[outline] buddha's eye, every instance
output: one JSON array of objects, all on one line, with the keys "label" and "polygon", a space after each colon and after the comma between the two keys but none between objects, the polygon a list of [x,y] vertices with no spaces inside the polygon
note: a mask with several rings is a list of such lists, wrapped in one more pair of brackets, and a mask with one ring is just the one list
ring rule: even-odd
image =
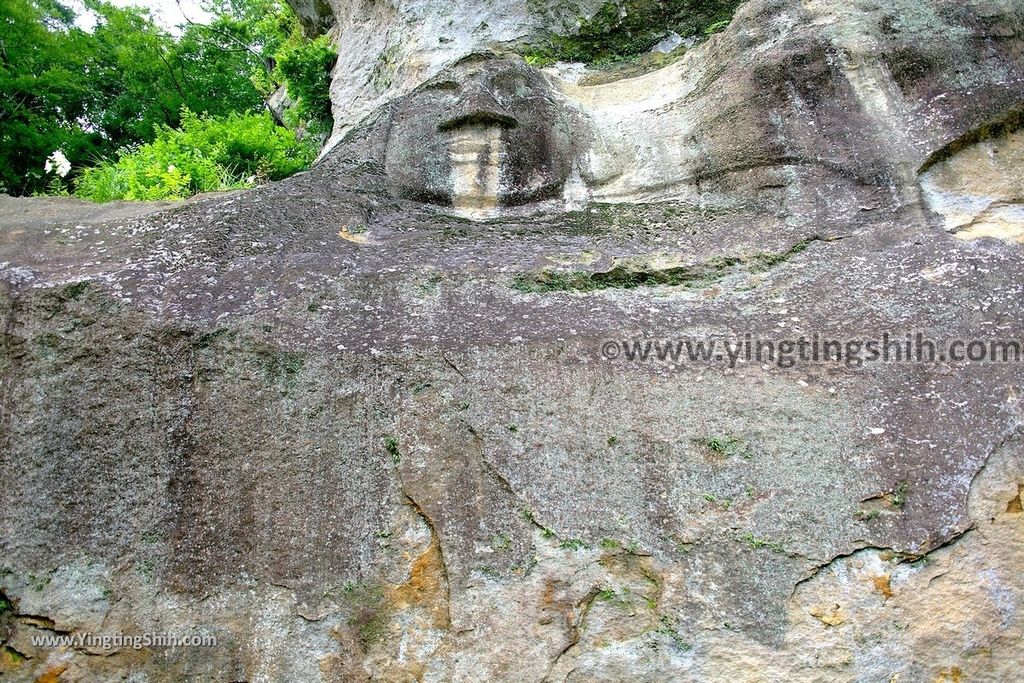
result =
[{"label": "buddha's eye", "polygon": [[533,90],[522,76],[514,72],[503,72],[496,75],[492,80],[492,86],[498,98],[518,97],[522,98],[532,96]]}]

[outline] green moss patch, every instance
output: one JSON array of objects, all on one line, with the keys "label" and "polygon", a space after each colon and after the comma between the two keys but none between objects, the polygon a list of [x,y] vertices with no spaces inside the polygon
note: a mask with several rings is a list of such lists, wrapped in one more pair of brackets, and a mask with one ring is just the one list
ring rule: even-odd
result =
[{"label": "green moss patch", "polygon": [[725,28],[742,0],[609,0],[591,18],[580,19],[578,31],[569,35],[552,34],[526,48],[523,53],[528,62],[536,66],[543,66],[559,61],[575,61],[597,66],[611,65],[629,60],[648,51],[672,31],[684,37],[709,35]]},{"label": "green moss patch", "polygon": [[697,264],[666,268],[646,268],[633,264],[620,264],[605,272],[569,271],[548,270],[519,274],[513,279],[512,288],[525,293],[546,293],[562,291],[587,292],[608,289],[629,289],[660,286],[683,286],[693,288],[703,288],[735,273],[764,271],[781,263],[806,250],[817,238],[811,238],[800,242],[784,252],[769,254],[762,253],[744,257],[736,256],[720,256]]}]

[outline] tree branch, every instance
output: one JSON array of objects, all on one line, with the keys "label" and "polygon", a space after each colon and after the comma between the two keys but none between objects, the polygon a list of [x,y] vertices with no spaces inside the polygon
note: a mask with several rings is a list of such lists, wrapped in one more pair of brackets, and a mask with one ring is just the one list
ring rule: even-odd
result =
[{"label": "tree branch", "polygon": [[[219,36],[239,46],[241,51],[245,51],[255,57],[265,72],[270,82],[279,88],[282,84],[278,83],[274,77],[270,62],[251,46],[229,32],[220,30],[212,26],[192,21],[185,13],[184,9],[181,5],[181,0],[174,0],[186,22],[190,25]],[[278,115],[270,103],[269,97],[261,95],[266,110],[270,113],[276,124],[284,128],[288,129],[282,117]]]}]

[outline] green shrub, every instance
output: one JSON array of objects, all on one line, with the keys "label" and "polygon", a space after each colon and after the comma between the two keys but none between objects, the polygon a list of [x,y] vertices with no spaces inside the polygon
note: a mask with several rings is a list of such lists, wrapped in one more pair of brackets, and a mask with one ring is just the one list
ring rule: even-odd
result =
[{"label": "green shrub", "polygon": [[300,120],[316,132],[330,132],[332,121],[330,91],[330,72],[336,58],[336,53],[327,36],[321,36],[312,41],[287,42],[276,55],[278,72],[284,77],[289,95],[296,104],[294,113]]},{"label": "green shrub", "polygon": [[294,133],[275,125],[269,114],[231,114],[225,117],[198,116],[186,110],[183,114],[181,128],[160,127],[154,141],[136,148],[122,150],[118,161],[106,161],[83,171],[76,183],[76,195],[93,201],[182,199],[203,192],[250,187],[260,182],[281,179],[306,168],[315,157],[317,151],[313,140],[297,141]]}]

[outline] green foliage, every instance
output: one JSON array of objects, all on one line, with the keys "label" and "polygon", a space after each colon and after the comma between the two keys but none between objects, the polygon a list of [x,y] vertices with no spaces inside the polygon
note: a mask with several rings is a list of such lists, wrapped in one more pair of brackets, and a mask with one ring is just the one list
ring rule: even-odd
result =
[{"label": "green foliage", "polygon": [[206,31],[223,36],[232,36],[236,44],[248,46],[250,51],[259,56],[259,63],[245,72],[251,74],[251,82],[264,97],[269,98],[281,85],[285,85],[289,96],[295,102],[284,118],[290,127],[304,127],[317,134],[329,133],[332,126],[331,104],[329,94],[330,72],[336,59],[336,53],[327,36],[321,36],[313,40],[305,39],[296,15],[283,0],[215,0],[213,5],[215,20]]},{"label": "green foliage", "polygon": [[122,154],[116,162],[110,161],[85,169],[76,184],[76,195],[97,202],[119,199],[138,200],[179,199],[201,192],[247,187],[264,180],[277,180],[305,168],[315,156],[317,150],[310,141],[297,141],[293,133],[275,125],[269,114],[231,114],[225,117],[198,116],[186,110],[182,115],[181,128],[160,127],[156,140]]},{"label": "green foliage", "polygon": [[554,538],[556,535],[552,529],[542,526],[535,518],[534,514],[531,510],[525,509],[522,512],[523,518],[529,523],[539,528],[542,537],[546,539]]},{"label": "green foliage", "polygon": [[[333,54],[324,40],[309,42],[302,37],[297,18],[283,0],[209,0],[206,7],[214,17],[209,25],[187,24],[176,37],[155,24],[148,9],[136,7],[120,8],[104,0],[84,0],[85,9],[95,17],[95,27],[87,31],[75,26],[76,13],[56,0],[0,0],[0,191],[12,194],[63,193],[83,168],[163,137],[165,129],[182,126],[184,111],[200,113],[215,119],[267,111],[269,97],[285,83],[299,103],[288,123],[321,133],[331,130],[327,80]],[[159,173],[138,158],[125,164],[143,164],[132,177],[150,176],[129,186],[124,173],[113,173],[106,162],[87,184],[96,187],[93,196],[184,196],[198,186],[223,186],[237,183],[244,172],[230,165],[217,168],[206,159],[167,164]],[[44,162],[58,149],[70,160],[73,169],[68,177],[44,170]]]},{"label": "green foliage", "polygon": [[385,449],[396,465],[400,463],[402,455],[401,454],[398,439],[388,434],[384,439]]},{"label": "green foliage", "polygon": [[753,456],[753,452],[751,446],[743,439],[733,436],[718,436],[708,438],[703,441],[703,445],[712,453],[727,457],[738,456],[750,460]]},{"label": "green foliage", "polygon": [[678,618],[666,615],[662,615],[659,621],[659,625],[655,632],[667,637],[671,640],[675,647],[684,652],[692,649],[692,644],[685,640],[679,632],[680,625]]},{"label": "green foliage", "polygon": [[550,35],[544,44],[534,45],[525,56],[527,62],[536,66],[542,66],[558,61],[575,61],[595,65],[605,65],[622,61],[647,52],[672,30],[684,37],[709,35],[725,28],[742,0],[608,0],[590,19],[581,19],[578,31],[571,35]]},{"label": "green foliage", "polygon": [[755,537],[750,531],[737,536],[736,540],[756,550],[767,549],[779,554],[787,554],[784,546],[782,542]]},{"label": "green foliage", "polygon": [[704,499],[708,502],[715,505],[721,506],[724,510],[728,510],[732,505],[732,500],[728,498],[720,498],[712,494],[705,494]]},{"label": "green foliage", "polygon": [[908,482],[901,482],[891,495],[891,504],[897,508],[901,508],[905,506],[910,487]]},{"label": "green foliage", "polygon": [[704,29],[704,35],[712,35],[721,31],[728,27],[730,20],[723,20],[711,24]]},{"label": "green foliage", "polygon": [[256,66],[256,57],[203,26],[188,25],[178,40],[153,23],[146,11],[134,7],[121,9],[96,0],[86,3],[97,14],[98,22],[92,34],[83,34],[86,44],[99,58],[99,63],[88,79],[98,94],[95,110],[89,113],[88,120],[120,145],[152,140],[157,125],[178,126],[182,109],[220,117],[233,112],[257,112],[264,108],[264,101],[249,79],[249,75]]},{"label": "green foliage", "polygon": [[73,18],[60,5],[19,0],[0,0],[0,146],[0,192],[29,193],[43,190],[53,180],[43,172],[44,160],[57,148],[63,149],[72,159],[88,154],[103,143],[99,136],[87,134],[80,126],[65,126],[65,122],[74,121],[88,112],[91,96],[81,74],[85,65],[78,52],[80,41],[79,31],[70,28]]},{"label": "green foliage", "polygon": [[330,72],[336,58],[336,53],[327,36],[321,36],[312,41],[294,40],[287,42],[276,55],[278,72],[287,83],[287,92],[296,104],[292,113],[296,120],[306,124],[316,132],[329,132],[331,127]]},{"label": "green foliage", "polygon": [[509,550],[511,547],[511,539],[507,534],[501,533],[491,535],[491,547],[493,550],[501,552]]}]

